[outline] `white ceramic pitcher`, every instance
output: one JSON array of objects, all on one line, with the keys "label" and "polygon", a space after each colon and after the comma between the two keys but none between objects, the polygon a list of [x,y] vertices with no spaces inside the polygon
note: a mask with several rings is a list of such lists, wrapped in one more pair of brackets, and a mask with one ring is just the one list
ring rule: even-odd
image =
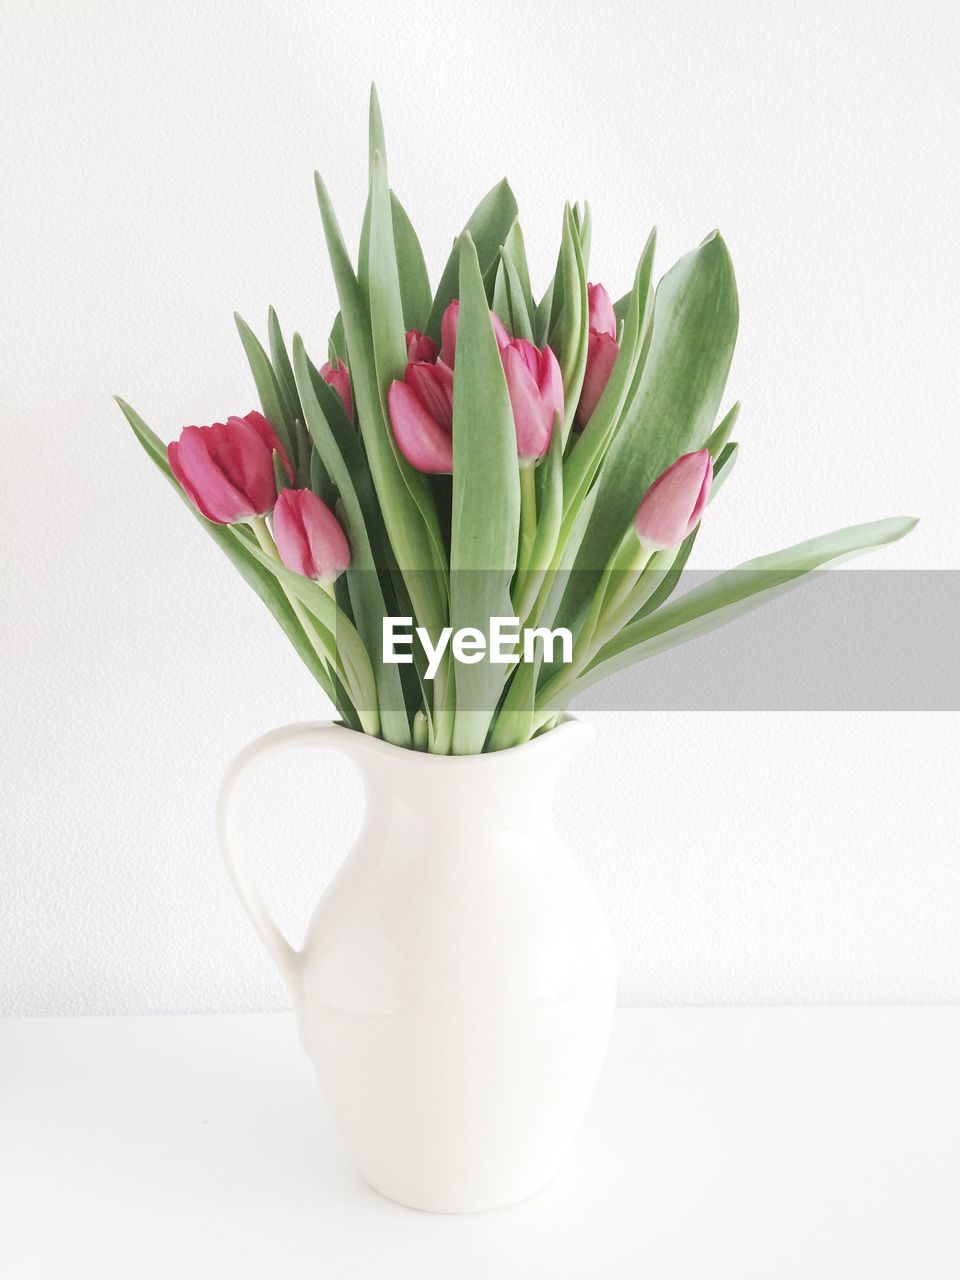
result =
[{"label": "white ceramic pitcher", "polygon": [[[535,1193],[552,1178],[570,1145],[594,1088],[607,1046],[615,995],[615,967],[611,934],[598,902],[555,832],[551,797],[560,772],[593,734],[588,725],[569,719],[547,734],[514,749],[477,756],[441,757],[399,748],[331,723],[307,723],[279,729],[253,742],[233,761],[223,784],[219,808],[220,836],[228,868],[241,901],[289,987],[302,1039],[358,1169],[375,1189],[406,1206],[441,1212],[467,1212],[511,1204]],[[266,910],[237,841],[232,806],[236,785],[251,766],[271,752],[306,746],[332,748],[356,761],[366,788],[366,816],[359,838],[317,906],[300,952],[290,945]]]}]

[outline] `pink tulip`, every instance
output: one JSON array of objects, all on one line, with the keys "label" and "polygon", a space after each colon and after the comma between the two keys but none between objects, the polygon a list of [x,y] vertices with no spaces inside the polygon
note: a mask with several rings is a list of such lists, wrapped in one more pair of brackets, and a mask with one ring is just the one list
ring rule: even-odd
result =
[{"label": "pink tulip", "polygon": [[575,416],[575,424],[581,428],[585,426],[593,414],[609,379],[619,351],[617,340],[607,333],[591,330],[588,336],[588,347],[586,365],[580,398]]},{"label": "pink tulip", "polygon": [[612,371],[619,349],[617,341],[617,321],[610,295],[602,284],[588,284],[589,321],[588,348],[586,365],[580,398],[574,420],[577,428],[583,428],[593,414]]},{"label": "pink tulip", "polygon": [[669,549],[678,546],[692,531],[699,521],[710,490],[713,468],[710,452],[706,448],[682,456],[663,472],[648,489],[634,517],[634,528],[641,542],[653,550]]},{"label": "pink tulip", "polygon": [[617,336],[617,320],[612,301],[608,292],[602,284],[587,284],[589,314],[588,327],[591,332],[609,335],[614,340]]},{"label": "pink tulip", "polygon": [[182,430],[179,441],[168,444],[167,456],[172,472],[192,502],[207,519],[220,524],[233,524],[264,514],[273,508],[277,495],[273,456],[276,450],[292,483],[293,473],[284,450],[271,426],[261,414],[252,412],[243,417],[229,417],[226,422],[201,427],[189,426]]},{"label": "pink tulip", "polygon": [[417,329],[413,329],[406,332],[407,362],[421,362],[434,363],[438,357],[438,348],[434,340]]},{"label": "pink tulip", "polygon": [[320,368],[320,374],[324,381],[331,385],[338,394],[342,402],[348,418],[353,421],[353,406],[350,379],[348,368],[342,359],[338,358],[336,368],[328,361]]},{"label": "pink tulip", "polygon": [[451,473],[453,469],[452,423],[453,417],[453,371],[440,359],[436,363],[416,362],[408,364],[403,381],[393,380],[388,393],[388,404],[391,423],[400,452],[413,467],[426,473]]},{"label": "pink tulip", "polygon": [[345,535],[336,517],[317,495],[310,490],[289,488],[278,496],[273,516],[273,535],[282,561],[290,570],[322,583],[332,583],[350,564],[350,549]]},{"label": "pink tulip", "polygon": [[[455,299],[447,307],[441,320],[441,344],[440,359],[452,369],[454,366],[456,340],[459,321],[459,301]],[[491,320],[498,345],[501,349],[510,342],[510,338],[502,322],[495,313],[490,311]]]},{"label": "pink tulip", "polygon": [[515,424],[519,457],[523,461],[537,460],[547,452],[557,414],[563,418],[564,404],[562,377],[556,357],[549,346],[539,349],[527,340],[514,338],[501,348],[501,353]]}]

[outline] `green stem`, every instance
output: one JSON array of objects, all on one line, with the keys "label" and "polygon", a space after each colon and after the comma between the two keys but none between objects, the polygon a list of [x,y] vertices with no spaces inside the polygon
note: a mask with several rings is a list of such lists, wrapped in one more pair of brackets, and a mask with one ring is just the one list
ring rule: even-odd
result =
[{"label": "green stem", "polygon": [[[360,704],[364,699],[358,699],[356,690],[337,654],[319,633],[309,613],[292,593],[283,589],[285,594],[312,647],[326,667],[333,670],[354,703],[364,732],[372,736],[380,736],[379,715],[375,708],[363,708]],[[253,519],[250,524],[258,543],[265,554],[278,563],[283,563],[264,515]],[[332,584],[321,584],[329,596],[335,601]]]},{"label": "green stem", "polygon": [[536,470],[533,464],[528,462],[521,462],[519,471],[520,479],[520,542],[518,558],[518,569],[522,574],[529,567],[537,532]]},{"label": "green stem", "polygon": [[591,662],[605,645],[616,636],[622,628],[632,621],[637,613],[662,583],[664,575],[662,570],[654,571],[651,565],[653,556],[620,600],[616,601],[610,610],[605,608],[603,615],[594,633],[591,649]]},{"label": "green stem", "polygon": [[427,752],[429,745],[429,725],[426,713],[422,710],[418,710],[414,715],[412,730],[412,739],[413,749],[423,752]]},{"label": "green stem", "polygon": [[[294,595],[284,591],[311,644],[321,659],[328,667],[332,665],[328,647],[318,633],[309,615]],[[262,550],[278,563],[282,563],[276,544],[267,524],[265,516],[260,516],[251,521],[251,526]],[[345,673],[337,671],[342,680],[346,683]],[[328,586],[327,593],[332,594]]]},{"label": "green stem", "polygon": [[621,612],[654,554],[654,549],[637,539],[631,526],[622,553],[613,568],[608,585],[606,595],[602,602],[599,624],[608,625]]},{"label": "green stem", "polygon": [[631,524],[605,568],[592,601],[590,610],[575,644],[572,662],[549,681],[537,697],[535,726],[539,728],[558,711],[555,700],[570,688],[587,667],[601,647],[619,627],[625,602],[629,601],[639,579],[653,554],[653,550],[638,540]]},{"label": "green stem", "polygon": [[433,702],[428,751],[433,754],[444,755],[451,755],[454,733],[456,696],[454,676],[448,652],[442,661],[433,683]]},{"label": "green stem", "polygon": [[550,597],[557,575],[563,564],[568,545],[575,523],[575,512],[571,512],[561,523],[552,556],[546,564],[533,605],[524,611],[524,626],[534,627],[540,624],[544,610]]}]

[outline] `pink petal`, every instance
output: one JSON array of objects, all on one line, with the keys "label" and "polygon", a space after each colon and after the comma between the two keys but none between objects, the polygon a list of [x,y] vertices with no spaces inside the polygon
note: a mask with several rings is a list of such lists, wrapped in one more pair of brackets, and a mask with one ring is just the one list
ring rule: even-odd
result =
[{"label": "pink petal", "polygon": [[330,362],[324,363],[320,370],[321,377],[336,390],[343,404],[348,418],[353,421],[353,406],[351,386],[348,368],[342,359],[338,358],[337,367],[332,366]]},{"label": "pink petal", "polygon": [[332,582],[350,563],[350,550],[346,537],[336,517],[317,495],[307,489],[286,489],[278,498],[273,517],[274,536],[282,561],[292,570],[319,581]]},{"label": "pink petal", "polygon": [[407,366],[404,381],[413,388],[422,405],[436,422],[448,432],[452,431],[453,399],[453,372],[441,359],[434,364],[419,362]]},{"label": "pink petal", "polygon": [[333,512],[311,490],[302,490],[300,500],[301,515],[307,535],[311,556],[317,571],[316,576],[322,581],[332,581],[349,566],[351,556],[348,541],[340,524]]},{"label": "pink petal", "polygon": [[315,578],[315,565],[312,559],[298,502],[292,496],[296,491],[287,488],[279,495],[273,514],[273,535],[282,561],[289,569],[306,577]]},{"label": "pink petal", "polygon": [[612,301],[608,292],[602,284],[596,284],[588,283],[589,329],[595,332],[607,335],[615,339],[617,335],[617,320]]},{"label": "pink petal", "polygon": [[509,341],[501,350],[501,355],[504,359],[508,350],[519,356],[535,381],[539,381],[541,362],[540,352],[536,346],[528,340],[519,338]]},{"label": "pink petal", "polygon": [[558,415],[562,420],[565,411],[562,375],[556,355],[550,346],[545,346],[541,352],[540,369],[538,380],[541,397],[554,416]]},{"label": "pink petal", "polygon": [[645,495],[634,518],[634,527],[639,538],[652,547],[665,549],[677,546],[684,540],[698,523],[709,492],[712,476],[712,460],[708,450],[704,449],[682,456],[662,473],[652,484]]},{"label": "pink petal", "polygon": [[549,446],[554,420],[554,410],[543,401],[533,372],[530,367],[529,343],[521,344],[521,339],[506,346],[501,352],[517,437],[518,456],[525,461],[543,456]]},{"label": "pink petal", "polygon": [[413,467],[426,473],[452,473],[453,467],[452,433],[442,427],[424,406],[413,387],[401,381],[393,381],[388,393],[388,401],[391,424],[400,452]]},{"label": "pink petal", "polygon": [[491,310],[490,314],[492,325],[497,342],[498,347],[502,348],[509,344],[511,339],[503,323],[494,311]]},{"label": "pink petal", "polygon": [[441,322],[441,342],[440,357],[450,368],[454,368],[457,330],[459,321],[459,301],[455,298],[448,305],[444,312]]},{"label": "pink petal", "polygon": [[289,482],[292,484],[294,477],[292,468],[284,448],[268,420],[260,412],[252,411],[244,416],[243,420],[254,428],[267,445],[270,450],[278,452]]},{"label": "pink petal", "polygon": [[[459,323],[459,300],[455,299],[448,304],[441,321],[441,344],[440,359],[451,368],[454,368],[457,332]],[[499,317],[491,310],[490,317],[497,343],[501,349],[510,343],[511,339]]]},{"label": "pink petal", "polygon": [[179,460],[178,446],[177,442],[170,442],[167,447],[167,457],[172,473],[194,505],[200,509],[198,496],[183,468]]},{"label": "pink petal", "polygon": [[217,457],[229,479],[246,494],[256,514],[263,514],[273,508],[277,493],[271,445],[256,428],[242,418],[232,417],[222,429],[222,444],[218,450]]},{"label": "pink petal", "polygon": [[595,332],[590,332],[588,339],[588,350],[586,366],[579,402],[575,417],[576,424],[583,428],[589,421],[595,410],[612,372],[619,350],[616,340],[607,334]]},{"label": "pink petal", "polygon": [[438,348],[433,339],[416,329],[412,329],[406,333],[407,363],[422,362],[434,363],[438,357]]},{"label": "pink petal", "polygon": [[181,433],[176,452],[177,466],[185,479],[184,488],[204,516],[215,522],[225,524],[234,523],[257,513],[251,504],[249,498],[234,485],[211,455],[210,448],[216,448],[216,433],[212,427],[188,427]]}]

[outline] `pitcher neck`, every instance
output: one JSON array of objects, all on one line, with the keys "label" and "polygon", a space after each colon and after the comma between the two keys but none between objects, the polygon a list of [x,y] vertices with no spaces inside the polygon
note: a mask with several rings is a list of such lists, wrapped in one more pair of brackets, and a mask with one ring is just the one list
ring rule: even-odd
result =
[{"label": "pitcher neck", "polygon": [[400,802],[428,817],[458,817],[461,822],[485,822],[495,815],[520,823],[538,820],[552,804],[556,787],[566,767],[593,736],[593,730],[579,721],[569,720],[548,733],[521,746],[497,752],[466,756],[437,756],[396,747],[369,738],[354,751],[372,803]]}]

